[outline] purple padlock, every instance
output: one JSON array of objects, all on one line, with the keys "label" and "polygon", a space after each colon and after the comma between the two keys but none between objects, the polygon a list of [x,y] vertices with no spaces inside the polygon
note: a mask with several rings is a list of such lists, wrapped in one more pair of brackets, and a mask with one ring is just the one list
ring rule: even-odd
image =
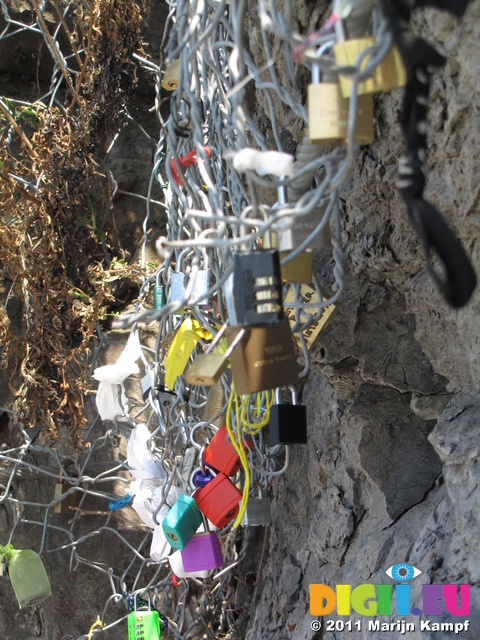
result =
[{"label": "purple padlock", "polygon": [[193,482],[196,488],[201,488],[205,487],[214,477],[209,471],[203,472],[200,470],[194,472],[193,478]]},{"label": "purple padlock", "polygon": [[181,550],[181,555],[184,568],[186,572],[191,572],[214,569],[222,567],[224,563],[221,547],[217,534],[214,532],[196,533],[183,550]]}]

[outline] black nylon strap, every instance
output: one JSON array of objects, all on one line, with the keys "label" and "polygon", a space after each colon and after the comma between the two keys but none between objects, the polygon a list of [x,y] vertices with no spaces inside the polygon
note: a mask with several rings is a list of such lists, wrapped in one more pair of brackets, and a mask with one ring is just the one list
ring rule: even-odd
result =
[{"label": "black nylon strap", "polygon": [[[438,210],[430,203],[423,199],[423,192],[425,187],[426,135],[426,125],[429,89],[432,68],[442,66],[446,60],[433,46],[409,33],[410,5],[403,0],[381,0],[382,10],[391,28],[394,41],[398,48],[407,71],[407,83],[405,91],[401,125],[406,144],[406,151],[400,162],[397,187],[405,203],[410,222],[421,238],[429,271],[446,301],[456,309],[466,305],[475,288],[477,279],[472,266],[461,244],[449,227]],[[413,7],[430,6],[447,10],[461,17],[469,0],[459,2],[419,0],[415,0]],[[444,274],[438,274],[432,264],[432,253],[436,253],[442,264]]]}]

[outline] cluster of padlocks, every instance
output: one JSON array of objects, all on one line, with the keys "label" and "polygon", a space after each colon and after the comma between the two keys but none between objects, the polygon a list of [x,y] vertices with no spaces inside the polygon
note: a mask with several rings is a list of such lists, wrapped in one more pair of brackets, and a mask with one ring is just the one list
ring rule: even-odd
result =
[{"label": "cluster of padlocks", "polygon": [[[154,640],[160,637],[162,616],[139,598],[152,590],[156,609],[169,605],[168,592],[183,580],[217,580],[217,607],[230,628],[224,577],[246,554],[237,527],[269,525],[273,520],[267,495],[274,479],[288,471],[290,447],[307,443],[307,407],[297,402],[302,380],[309,371],[310,351],[343,292],[339,194],[353,171],[355,149],[374,140],[373,93],[403,86],[408,80],[398,49],[392,46],[395,21],[388,25],[381,12],[390,2],[335,0],[328,25],[307,37],[294,33],[273,0],[260,2],[255,10],[263,32],[266,64],[260,68],[243,47],[245,3],[178,0],[169,13],[162,46],[164,58],[160,66],[137,55],[135,60],[156,75],[156,115],[161,127],[147,199],[142,267],[143,279],[135,313],[115,319],[118,328],[134,327],[118,363],[95,370],[99,416],[115,426],[91,442],[90,454],[102,447],[107,436],[127,440],[127,459],[124,465],[134,478],[125,497],[102,493],[102,471],[92,477],[83,463],[71,468],[61,463],[54,498],[42,521],[44,532],[51,526],[68,534],[74,560],[98,569],[98,563],[82,560],[76,550],[88,536],[50,522],[50,512],[69,514],[90,493],[110,501],[109,512],[131,505],[152,533],[149,553],[142,557],[138,548],[123,575],[108,573],[114,600],[127,600],[129,640]],[[295,156],[285,153],[272,95],[309,131],[296,148]],[[156,196],[169,214],[165,235],[156,241],[161,264],[152,265],[145,257]],[[271,124],[270,136],[260,130],[246,106],[245,84],[252,79]],[[178,638],[189,637],[184,620],[187,586],[168,621]],[[294,59],[312,69],[307,106],[300,103]],[[267,31],[284,41],[286,57],[282,86]],[[168,568],[168,578],[145,579],[144,569],[150,562]],[[27,438],[24,450],[0,457],[16,468],[25,454],[36,449]],[[130,399],[126,379],[139,373],[141,393]],[[142,323],[157,323],[154,345],[142,334]],[[325,258],[326,274],[316,264],[316,257]],[[263,197],[268,189],[275,203],[265,204]],[[364,37],[373,21],[375,37]],[[161,115],[166,101],[170,106],[168,118]],[[137,558],[142,558],[140,570],[132,569]],[[134,593],[127,593],[122,581],[128,582]]]}]

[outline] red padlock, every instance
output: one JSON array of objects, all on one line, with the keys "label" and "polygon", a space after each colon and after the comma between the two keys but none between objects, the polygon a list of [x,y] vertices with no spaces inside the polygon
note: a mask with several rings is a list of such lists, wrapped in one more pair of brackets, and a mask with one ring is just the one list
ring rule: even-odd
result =
[{"label": "red padlock", "polygon": [[[228,432],[225,426],[221,426],[206,448],[203,455],[203,462],[211,468],[228,476],[234,476],[240,468],[241,462],[239,457],[232,444],[228,439]],[[242,443],[245,451],[248,453],[247,445],[252,445],[251,441],[246,441]]]},{"label": "red padlock", "polygon": [[[185,155],[179,156],[179,162],[182,168],[194,165],[199,161],[197,157],[197,150],[196,148],[191,151]],[[172,176],[177,185],[183,186],[183,181],[178,172],[175,162],[174,157],[170,161],[170,167],[172,172]],[[210,159],[212,155],[212,151],[208,146],[203,147],[204,150]]]},{"label": "red padlock", "polygon": [[222,473],[218,473],[204,488],[198,490],[193,497],[199,509],[216,527],[221,528],[225,527],[238,513],[239,509],[239,503],[242,498],[242,494],[226,475]]}]

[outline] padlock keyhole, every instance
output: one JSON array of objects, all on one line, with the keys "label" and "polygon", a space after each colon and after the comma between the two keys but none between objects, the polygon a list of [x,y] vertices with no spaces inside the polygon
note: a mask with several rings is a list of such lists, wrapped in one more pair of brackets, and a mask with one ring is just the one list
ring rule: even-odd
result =
[{"label": "padlock keyhole", "polygon": [[178,539],[178,537],[172,532],[168,532],[168,534],[167,534],[169,538],[175,541],[179,540]]}]

